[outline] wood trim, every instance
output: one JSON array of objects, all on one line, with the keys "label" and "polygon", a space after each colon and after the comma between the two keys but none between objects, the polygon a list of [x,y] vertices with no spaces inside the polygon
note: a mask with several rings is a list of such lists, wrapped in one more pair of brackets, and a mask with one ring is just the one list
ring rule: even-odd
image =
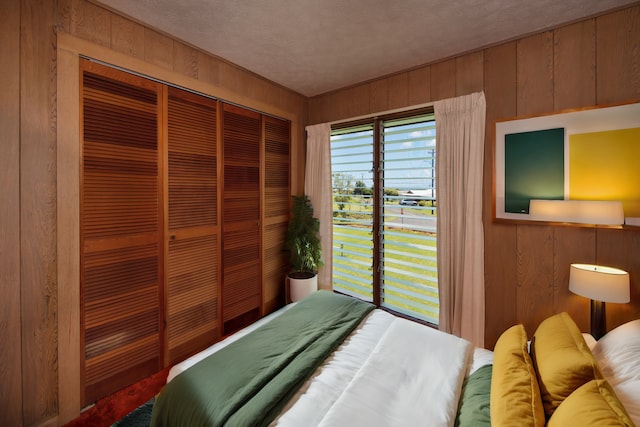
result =
[{"label": "wood trim", "polygon": [[[80,354],[81,350],[80,321],[80,230],[78,225],[80,221],[80,196],[79,192],[81,147],[79,143],[80,137],[80,116],[81,107],[78,102],[80,90],[80,78],[66,78],[61,72],[57,74],[58,85],[57,111],[58,117],[57,137],[58,143],[57,170],[58,248],[58,361],[59,377],[65,381],[58,381],[59,395],[59,420],[63,424],[73,419],[79,414],[81,408],[80,383]],[[78,56],[64,49],[58,49],[58,67],[63,69],[68,68],[79,70],[79,60]]]},{"label": "wood trim", "polygon": [[373,194],[375,198],[373,202],[373,210],[372,227],[371,231],[373,235],[372,274],[372,291],[373,303],[377,307],[381,307],[382,297],[381,292],[383,284],[381,267],[382,265],[382,253],[383,249],[380,245],[382,240],[384,223],[383,212],[383,207],[379,206],[380,201],[384,201],[383,170],[382,164],[383,154],[383,145],[381,141],[383,131],[381,120],[375,118],[373,121],[373,179]]}]

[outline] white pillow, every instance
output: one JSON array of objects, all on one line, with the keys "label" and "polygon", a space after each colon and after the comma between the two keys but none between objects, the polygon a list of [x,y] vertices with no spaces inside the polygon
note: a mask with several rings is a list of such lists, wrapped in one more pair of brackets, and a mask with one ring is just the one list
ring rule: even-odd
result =
[{"label": "white pillow", "polygon": [[582,333],[583,338],[585,339],[585,342],[591,351],[594,347],[597,342],[593,336],[591,334],[587,333]]},{"label": "white pillow", "polygon": [[483,366],[489,364],[493,364],[493,351],[476,347],[474,350],[474,354],[468,369],[467,376],[471,375],[473,373],[478,369]]},{"label": "white pillow", "polygon": [[592,351],[602,373],[611,386],[631,417],[635,424],[640,426],[640,319],[621,325],[608,333],[593,346]]}]

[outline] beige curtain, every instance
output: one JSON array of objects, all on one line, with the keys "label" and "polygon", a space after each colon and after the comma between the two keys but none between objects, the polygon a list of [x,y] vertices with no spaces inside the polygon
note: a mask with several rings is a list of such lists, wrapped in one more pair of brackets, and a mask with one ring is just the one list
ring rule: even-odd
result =
[{"label": "beige curtain", "polygon": [[324,265],[318,271],[318,284],[320,289],[332,290],[332,205],[331,172],[330,139],[331,128],[330,124],[319,124],[306,127],[307,135],[305,181],[305,193],[309,198],[314,209],[314,216],[320,220],[320,236],[322,247]]},{"label": "beige curtain", "polygon": [[483,164],[486,106],[484,93],[474,93],[470,95],[434,102],[436,125],[436,177],[438,237],[437,241],[438,259],[438,281],[440,300],[440,329],[466,339],[482,348],[484,344],[484,253],[482,211]]}]

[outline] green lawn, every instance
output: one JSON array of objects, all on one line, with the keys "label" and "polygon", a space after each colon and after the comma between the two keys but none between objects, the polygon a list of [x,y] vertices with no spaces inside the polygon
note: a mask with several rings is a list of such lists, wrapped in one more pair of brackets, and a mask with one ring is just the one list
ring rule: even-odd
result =
[{"label": "green lawn", "polygon": [[[384,286],[385,304],[391,308],[422,319],[437,323],[438,303],[436,249],[435,235],[431,233],[401,229],[384,229]],[[371,282],[372,278],[371,264],[372,256],[372,242],[370,229],[350,223],[340,217],[334,219],[334,288],[369,299],[372,298]],[[347,218],[353,218],[350,214]]]}]

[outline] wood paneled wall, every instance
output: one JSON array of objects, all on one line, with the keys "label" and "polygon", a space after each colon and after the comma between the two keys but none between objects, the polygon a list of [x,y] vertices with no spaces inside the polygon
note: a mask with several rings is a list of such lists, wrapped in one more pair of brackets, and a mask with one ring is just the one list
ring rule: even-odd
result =
[{"label": "wood paneled wall", "polygon": [[[487,98],[487,127],[484,187],[486,258],[487,343],[490,347],[504,328],[520,320],[530,331],[545,314],[567,308],[585,330],[588,325],[587,301],[567,292],[568,262],[581,261],[614,265],[630,270],[633,285],[632,304],[608,306],[609,326],[640,316],[640,231],[499,224],[491,221],[491,181],[494,119],[640,99],[640,5],[595,18],[307,100],[297,94],[163,34],[84,0],[5,0],[0,3],[0,62],[3,66],[3,77],[0,81],[0,130],[4,140],[0,145],[0,332],[0,425],[57,425],[74,418],[79,412],[79,383],[68,356],[78,344],[78,331],[72,327],[80,316],[70,302],[79,301],[76,273],[79,269],[77,259],[66,254],[78,251],[76,230],[77,184],[78,127],[62,117],[78,117],[78,105],[57,98],[78,92],[77,75],[65,73],[77,65],[77,51],[60,51],[58,41],[66,35],[85,42],[85,46],[104,48],[103,55],[155,72],[174,81],[256,109],[293,118],[291,191],[297,195],[302,191],[304,172],[304,125],[384,111],[483,90]],[[73,214],[58,216],[56,210]]]},{"label": "wood paneled wall", "polygon": [[22,418],[22,363],[21,328],[17,327],[21,322],[20,292],[20,162],[20,49],[20,2],[1,2],[0,7],[0,25],[2,36],[2,44],[0,50],[0,62],[3,66],[4,78],[0,79],[0,129],[4,137],[0,145],[0,289],[0,338],[2,342],[0,349],[0,377],[5,385],[0,385],[0,404],[3,409],[3,414],[0,418],[0,423],[7,425],[20,425]]},{"label": "wood paneled wall", "polygon": [[630,272],[632,287],[631,304],[608,304],[607,309],[608,328],[612,328],[631,319],[640,318],[640,228],[611,229],[498,223],[492,222],[492,185],[495,120],[591,106],[640,100],[640,4],[628,8],[404,72],[309,99],[309,124],[340,120],[419,104],[484,90],[487,102],[484,175],[485,285],[486,315],[485,345],[491,349],[501,332],[515,323],[523,323],[529,334],[533,334],[538,323],[548,315],[565,310],[571,314],[582,330],[589,331],[589,301],[568,292],[569,265],[573,262],[589,262],[620,267]]},{"label": "wood paneled wall", "polygon": [[[79,198],[78,54],[84,50],[98,53],[99,59],[152,75],[171,82],[292,121],[292,161],[291,192],[297,194],[303,190],[304,134],[307,100],[300,95],[249,72],[85,0],[2,0],[0,4],[0,63],[4,70],[0,84],[0,186],[2,198],[0,207],[0,426],[61,425],[80,414],[79,348],[79,258],[78,214]],[[274,300],[262,300],[266,312],[277,307],[278,290],[264,293]],[[61,46],[61,40],[73,39],[74,47]]]},{"label": "wood paneled wall", "polygon": [[36,0],[2,2],[0,9],[0,34],[2,34],[1,63],[3,67],[0,102],[0,132],[2,136],[0,160],[0,179],[2,194],[0,221],[0,353],[0,409],[0,425],[34,425],[58,412],[57,389],[58,376],[57,365],[56,214],[55,187],[56,179],[56,147],[55,113],[51,107],[55,100],[55,8],[53,3],[45,4]]}]

